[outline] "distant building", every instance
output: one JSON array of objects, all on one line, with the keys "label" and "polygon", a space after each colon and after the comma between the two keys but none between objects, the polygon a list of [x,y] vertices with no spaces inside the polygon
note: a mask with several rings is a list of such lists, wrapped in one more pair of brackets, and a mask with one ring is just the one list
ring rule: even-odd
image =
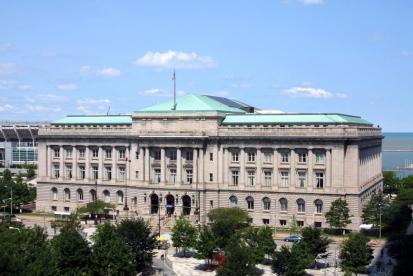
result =
[{"label": "distant building", "polygon": [[203,95],[187,95],[177,99],[176,105],[171,101],[158,104],[135,112],[131,115],[107,116],[68,116],[39,129],[38,141],[39,155],[39,165],[37,209],[43,211],[72,211],[79,205],[99,199],[115,204],[121,214],[138,215],[148,218],[157,216],[160,207],[161,216],[187,214],[192,220],[207,223],[206,214],[213,208],[238,206],[247,210],[255,225],[267,224],[279,227],[288,227],[295,216],[298,226],[313,225],[320,227],[328,227],[324,215],[329,209],[332,201],[338,198],[344,198],[348,201],[352,216],[351,229],[357,229],[361,223],[362,204],[372,194],[382,189],[381,154],[382,134],[380,128],[359,117],[341,114],[307,113],[257,113],[254,107],[234,100]]}]

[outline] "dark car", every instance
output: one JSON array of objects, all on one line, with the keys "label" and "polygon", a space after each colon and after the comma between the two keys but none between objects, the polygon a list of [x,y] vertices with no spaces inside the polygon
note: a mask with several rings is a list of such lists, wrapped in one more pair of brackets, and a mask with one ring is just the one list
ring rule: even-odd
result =
[{"label": "dark car", "polygon": [[300,236],[296,235],[292,235],[287,237],[283,240],[285,241],[290,242],[297,242],[301,240],[302,238]]}]

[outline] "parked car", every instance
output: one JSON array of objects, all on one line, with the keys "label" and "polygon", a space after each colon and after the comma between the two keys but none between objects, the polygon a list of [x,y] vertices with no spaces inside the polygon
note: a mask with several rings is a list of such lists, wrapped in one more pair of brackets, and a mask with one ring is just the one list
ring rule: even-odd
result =
[{"label": "parked car", "polygon": [[301,240],[302,239],[301,236],[296,235],[292,235],[287,237],[283,240],[285,241],[290,242],[297,242]]},{"label": "parked car", "polygon": [[20,222],[21,222],[21,219],[17,217],[13,214],[11,217],[10,214],[6,214],[3,216],[4,215],[0,215],[0,222],[5,221]]}]

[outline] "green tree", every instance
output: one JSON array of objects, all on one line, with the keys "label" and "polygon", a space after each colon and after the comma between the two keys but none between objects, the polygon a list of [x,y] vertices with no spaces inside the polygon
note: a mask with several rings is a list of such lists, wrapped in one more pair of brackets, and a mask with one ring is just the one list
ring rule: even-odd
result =
[{"label": "green tree", "polygon": [[367,271],[367,267],[373,257],[372,253],[373,251],[368,244],[369,238],[359,233],[349,235],[351,236],[342,243],[340,254],[340,260],[341,258],[340,266],[342,270],[348,273],[366,273]]},{"label": "green tree", "polygon": [[183,248],[184,256],[186,256],[186,249],[195,245],[197,237],[197,230],[185,216],[180,216],[176,221],[172,229],[172,240],[175,247]]},{"label": "green tree", "polygon": [[393,275],[399,276],[406,275],[410,275],[413,270],[413,235],[402,235],[400,238],[394,241],[390,245],[390,254],[396,261],[396,265],[393,271],[392,270]]},{"label": "green tree", "polygon": [[315,257],[319,254],[325,253],[328,247],[328,246],[331,241],[327,238],[325,237],[321,237],[321,233],[320,229],[312,227],[305,227],[302,231],[302,238],[301,243],[305,243],[309,249],[312,255]]},{"label": "green tree", "polygon": [[397,177],[395,173],[392,171],[384,171],[383,174],[383,192],[384,194],[388,194],[390,195],[398,193],[400,186],[401,182],[400,181]]},{"label": "green tree", "polygon": [[141,218],[136,219],[127,219],[123,220],[118,224],[117,231],[119,234],[129,247],[132,253],[133,259],[133,263],[137,272],[141,272],[152,265],[153,251],[156,246],[156,234],[151,232],[151,227]]},{"label": "green tree", "polygon": [[254,257],[250,252],[250,247],[244,242],[240,239],[239,235],[234,235],[228,242],[225,248],[225,256],[222,268],[218,269],[217,274],[219,276],[244,276],[257,275]]},{"label": "green tree", "polygon": [[290,235],[292,235],[298,233],[299,229],[297,223],[297,221],[295,215],[293,215],[291,223],[289,229]]},{"label": "green tree", "polygon": [[198,239],[195,245],[195,250],[196,248],[197,252],[194,257],[200,259],[205,259],[207,260],[207,264],[210,265],[215,252],[216,252],[217,246],[216,240],[210,227],[206,226],[200,231]]},{"label": "green tree", "polygon": [[88,273],[88,268],[90,264],[90,256],[91,252],[87,242],[80,233],[78,225],[74,223],[67,223],[60,229],[60,234],[54,237],[51,242],[52,248],[52,255],[55,261],[60,274],[71,275],[75,275]]},{"label": "green tree", "polygon": [[257,263],[262,263],[264,260],[266,255],[272,256],[276,248],[276,244],[272,236],[274,231],[268,226],[262,227],[248,227],[242,230],[241,237],[243,239],[250,249],[251,254],[254,256],[254,261]]},{"label": "green tree", "polygon": [[132,254],[129,248],[117,232],[116,227],[109,224],[109,223],[105,223],[98,226],[97,232],[93,236],[92,257],[91,259],[93,264],[92,269],[93,273],[97,275],[136,275],[135,266],[134,268]]},{"label": "green tree", "polygon": [[12,178],[10,170],[4,169],[3,176],[0,180],[0,201],[4,200],[8,200],[11,196],[11,191],[13,191],[13,206],[24,204],[31,202],[36,198],[36,189],[27,185],[23,180],[20,174],[16,175],[15,179]]},{"label": "green tree", "polygon": [[27,178],[30,179],[34,178],[36,175],[35,171],[33,167],[29,167],[27,170]]},{"label": "green tree", "polygon": [[328,223],[333,227],[344,230],[343,231],[343,236],[345,233],[345,228],[348,224],[352,223],[351,222],[348,205],[347,201],[343,199],[340,198],[332,202],[330,209],[326,214],[325,216]]},{"label": "green tree", "polygon": [[278,275],[283,276],[298,276],[305,275],[305,269],[311,267],[314,263],[314,257],[311,252],[306,243],[300,241],[292,246],[291,249],[284,245],[282,246],[280,251],[276,251],[273,256],[272,266],[272,270]]},{"label": "green tree", "polygon": [[217,246],[220,248],[224,248],[229,240],[234,234],[238,230],[246,227],[249,225],[248,221],[249,219],[247,211],[239,208],[215,208],[208,213],[208,217],[211,223],[211,229],[217,241]]},{"label": "green tree", "polygon": [[374,194],[370,199],[370,200],[363,208],[362,216],[363,222],[369,224],[373,224],[375,228],[376,227],[379,227],[381,218],[383,222],[387,220],[382,217],[389,215],[388,214],[390,210],[390,201],[385,197],[383,193],[377,193],[379,194]]}]

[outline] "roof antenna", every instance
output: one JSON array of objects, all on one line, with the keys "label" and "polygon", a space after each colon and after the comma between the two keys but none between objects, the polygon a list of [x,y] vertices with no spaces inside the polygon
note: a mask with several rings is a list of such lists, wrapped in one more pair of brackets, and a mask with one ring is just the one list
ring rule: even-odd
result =
[{"label": "roof antenna", "polygon": [[172,110],[176,110],[176,104],[177,106],[176,101],[176,75],[175,70],[174,68],[172,79],[174,82],[174,101],[173,105]]},{"label": "roof antenna", "polygon": [[108,105],[108,107],[106,115],[109,116],[110,109],[110,105]]}]

